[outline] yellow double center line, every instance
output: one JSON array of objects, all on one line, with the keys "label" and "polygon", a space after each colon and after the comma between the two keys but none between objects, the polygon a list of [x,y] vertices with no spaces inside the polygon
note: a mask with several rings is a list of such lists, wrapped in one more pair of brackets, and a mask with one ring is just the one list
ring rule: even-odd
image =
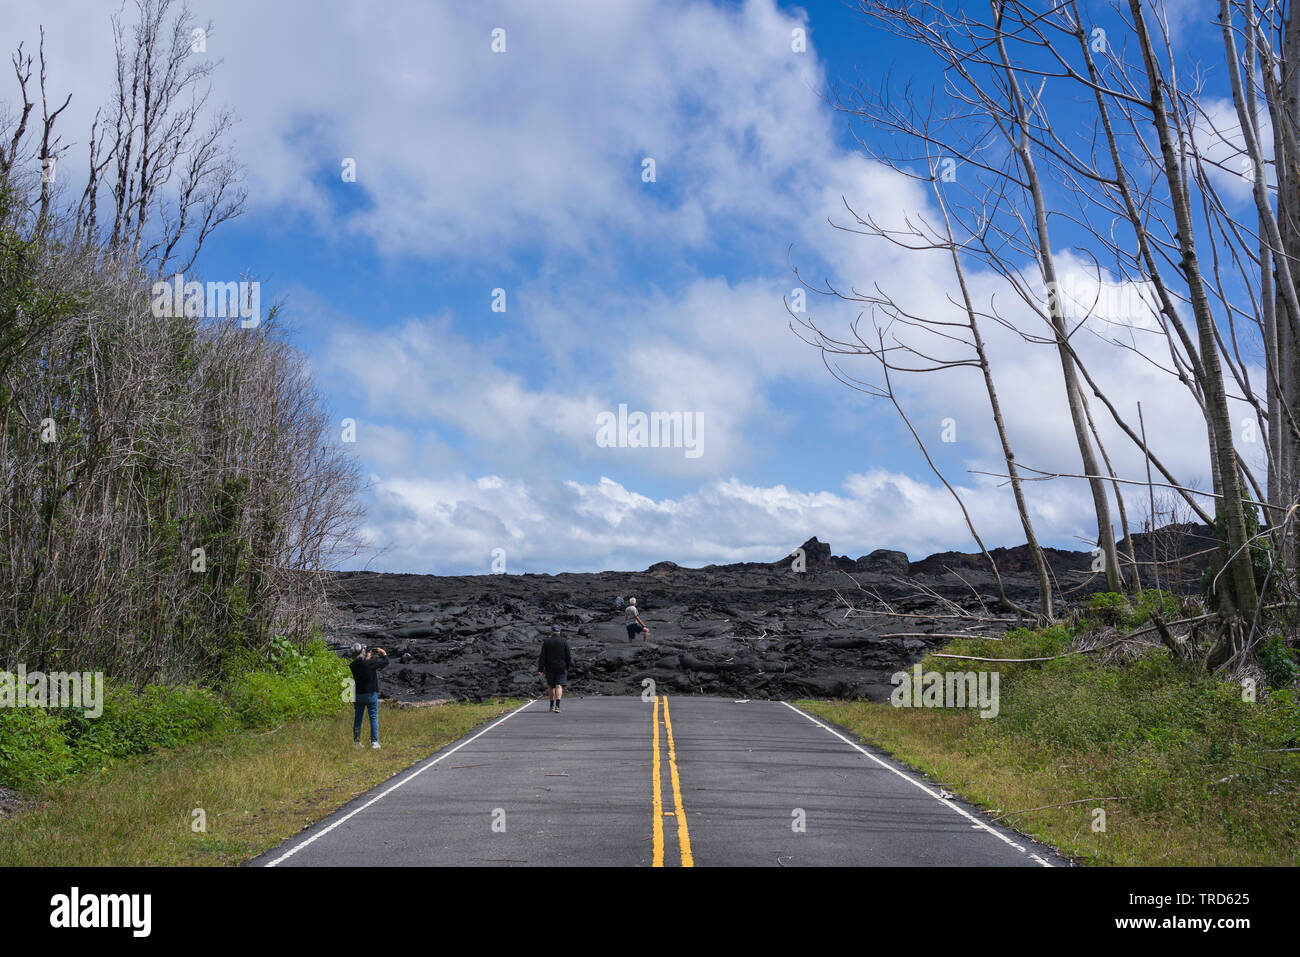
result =
[{"label": "yellow double center line", "polygon": [[[681,798],[680,780],[676,760],[675,747],[667,696],[656,696],[653,714],[654,733],[652,755],[653,867],[664,867],[664,840],[663,817],[670,813],[676,817],[681,866],[693,867],[693,858],[688,825]],[[661,758],[659,709],[661,699],[663,706],[663,722],[667,737],[669,766],[675,811],[664,813],[661,783]]]}]

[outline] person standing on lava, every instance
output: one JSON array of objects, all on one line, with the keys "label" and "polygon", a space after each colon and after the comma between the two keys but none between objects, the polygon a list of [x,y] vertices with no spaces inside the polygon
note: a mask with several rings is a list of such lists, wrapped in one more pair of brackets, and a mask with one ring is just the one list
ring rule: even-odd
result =
[{"label": "person standing on lava", "polygon": [[650,632],[640,617],[635,598],[630,596],[626,610],[627,632],[629,642],[633,642],[639,632],[642,636],[642,641],[647,640]]}]

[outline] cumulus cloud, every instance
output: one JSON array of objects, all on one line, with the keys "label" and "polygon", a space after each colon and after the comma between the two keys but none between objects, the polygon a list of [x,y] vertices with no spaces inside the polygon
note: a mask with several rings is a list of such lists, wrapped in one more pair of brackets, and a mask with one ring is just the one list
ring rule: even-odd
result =
[{"label": "cumulus cloud", "polygon": [[[325,207],[316,168],[337,170],[342,156],[357,159],[357,187],[368,201],[337,224],[345,234],[368,238],[386,253],[498,257],[503,251],[532,246],[600,255],[610,234],[699,245],[713,240],[718,218],[767,216],[768,185],[804,163],[804,144],[824,140],[827,118],[815,106],[816,54],[794,55],[788,44],[796,20],[768,1],[731,5],[643,0],[595,5],[568,0],[540,5],[393,4],[377,19],[364,2],[345,3],[324,16],[310,3],[263,4],[241,0],[220,5],[219,18],[235,24],[256,17],[258,29],[218,47],[227,64],[222,79],[244,118],[243,136],[256,146],[255,191],[259,203]],[[655,159],[657,182],[642,182],[642,161]],[[494,29],[505,30],[505,52],[491,50]],[[302,55],[286,59],[281,52],[289,45]],[[271,84],[276,97],[259,95]]]},{"label": "cumulus cloud", "polygon": [[[1205,97],[1199,100],[1191,131],[1195,152],[1203,159],[1210,181],[1228,201],[1243,204],[1250,204],[1256,172],[1248,154],[1239,116],[1231,98]],[[1266,158],[1273,153],[1271,117],[1266,109],[1260,109],[1257,116],[1259,146]],[[1262,172],[1266,182],[1275,182],[1274,170],[1270,166]]]},{"label": "cumulus cloud", "polygon": [[[800,491],[782,486],[756,486],[734,478],[711,482],[679,496],[656,499],[634,491],[607,476],[590,483],[484,477],[425,480],[374,477],[376,502],[364,531],[377,552],[369,563],[374,570],[422,570],[447,574],[488,574],[496,549],[504,550],[507,573],[639,569],[666,558],[688,566],[737,561],[775,561],[814,535],[853,557],[881,547],[901,549],[914,559],[954,546],[953,528],[963,527],[961,513],[947,490],[890,470],[877,469],[849,476],[839,490]],[[1015,541],[1020,525],[1008,496],[990,483],[970,482],[958,487],[966,502],[983,520],[982,532],[993,541]],[[1072,524],[1069,515],[1078,515],[1076,493],[1062,486],[1041,496],[1036,516],[1058,537],[1085,537],[1087,530]],[[1046,521],[1053,512],[1063,520]]]},{"label": "cumulus cloud", "polygon": [[[844,148],[818,92],[825,79],[818,53],[793,54],[789,36],[807,17],[768,0],[723,4],[673,0],[515,5],[391,4],[380,18],[362,0],[336,4],[196,2],[199,18],[213,17],[214,99],[237,109],[254,226],[310,223],[312,242],[369,249],[405,290],[488,267],[516,277],[510,315],[489,332],[452,308],[350,314],[317,289],[295,298],[293,311],[311,317],[313,365],[338,414],[358,420],[357,450],[371,473],[368,532],[375,568],[486,573],[493,548],[506,549],[508,569],[536,571],[774,559],[815,533],[851,555],[886,546],[921,554],[970,544],[959,512],[883,403],[861,403],[828,375],[817,352],[794,338],[783,301],[795,285],[786,249],[809,281],[898,294],[914,314],[956,319],[950,262],[831,227],[853,224],[850,207],[892,227],[934,212],[925,187]],[[1149,336],[1154,322],[1139,306],[1142,290],[1104,276],[1102,308],[1076,335],[1074,344],[1123,414],[1133,421],[1140,398],[1153,445],[1186,482],[1205,472],[1205,436],[1194,401],[1164,370],[1109,340]],[[965,369],[897,379],[900,399],[992,546],[1023,540],[1008,490],[974,472],[1003,470],[980,374]],[[1079,470],[1055,350],[990,321],[983,326],[1017,459],[1046,469]],[[20,36],[46,22],[55,85],[75,92],[68,126],[84,130],[111,74],[106,14],[27,6],[11,24]],[[623,404],[634,410],[700,413],[706,453],[695,460],[671,449],[606,449],[596,445],[596,417]],[[1091,536],[1086,488],[1067,481],[1034,485],[1030,496],[1042,540],[1066,545]],[[762,451],[802,455],[802,443],[833,460],[800,483],[751,472]],[[976,302],[996,305],[1023,330],[1046,331],[996,276],[969,274]],[[1232,159],[1235,113],[1211,101],[1201,149]],[[1143,475],[1140,460],[1095,400],[1092,413],[1121,474]],[[842,331],[857,309],[809,295],[808,310],[828,332]],[[357,160],[357,183],[342,187],[337,173],[345,156]],[[506,53],[491,52],[492,29],[506,30]],[[655,159],[656,183],[641,180],[644,158]],[[928,343],[940,355],[957,355],[960,346]],[[868,360],[846,366],[871,379]],[[940,439],[950,418],[958,441]],[[1071,275],[1088,271],[1065,255]]]}]

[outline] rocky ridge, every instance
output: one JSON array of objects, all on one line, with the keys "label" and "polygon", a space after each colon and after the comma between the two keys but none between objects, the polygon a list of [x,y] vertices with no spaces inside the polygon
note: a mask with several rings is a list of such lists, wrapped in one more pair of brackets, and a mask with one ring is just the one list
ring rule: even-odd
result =
[{"label": "rocky ridge", "polygon": [[[814,537],[801,545],[806,571],[795,572],[793,555],[768,563],[750,562],[690,569],[665,560],[641,572],[446,576],[341,571],[331,577],[330,594],[338,612],[329,637],[340,650],[355,641],[385,647],[394,661],[382,674],[383,693],[400,701],[538,694],[536,659],[539,642],[555,623],[561,625],[573,651],[570,695],[641,694],[648,679],[662,692],[760,698],[888,696],[890,674],[911,665],[963,623],[939,619],[891,617],[880,613],[884,606],[913,615],[942,615],[940,597],[976,614],[994,606],[995,586],[982,555],[949,552],[910,562],[904,553],[880,548],[856,559],[833,555],[829,545]],[[1204,549],[1214,541],[1204,526],[1177,526],[1133,539],[1139,561],[1163,561]],[[1046,551],[1052,573],[1063,591],[1080,595],[1103,588],[1090,552]],[[1038,596],[1027,547],[992,550],[1010,598],[1032,608]],[[629,644],[615,598],[635,595],[651,635]],[[1165,565],[1165,588],[1177,577],[1190,587],[1205,563],[1203,557]]]}]

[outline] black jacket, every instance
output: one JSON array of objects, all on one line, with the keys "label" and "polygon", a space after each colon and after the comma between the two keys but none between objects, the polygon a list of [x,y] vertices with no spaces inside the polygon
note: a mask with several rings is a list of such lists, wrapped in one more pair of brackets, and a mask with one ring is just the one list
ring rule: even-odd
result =
[{"label": "black jacket", "polygon": [[350,667],[355,683],[355,691],[357,695],[375,693],[379,691],[378,671],[390,664],[387,656],[375,653],[368,659],[360,656],[351,662]]},{"label": "black jacket", "polygon": [[567,670],[571,663],[570,649],[566,640],[558,635],[552,635],[543,642],[540,651],[538,661],[538,671],[553,674],[562,670]]}]

